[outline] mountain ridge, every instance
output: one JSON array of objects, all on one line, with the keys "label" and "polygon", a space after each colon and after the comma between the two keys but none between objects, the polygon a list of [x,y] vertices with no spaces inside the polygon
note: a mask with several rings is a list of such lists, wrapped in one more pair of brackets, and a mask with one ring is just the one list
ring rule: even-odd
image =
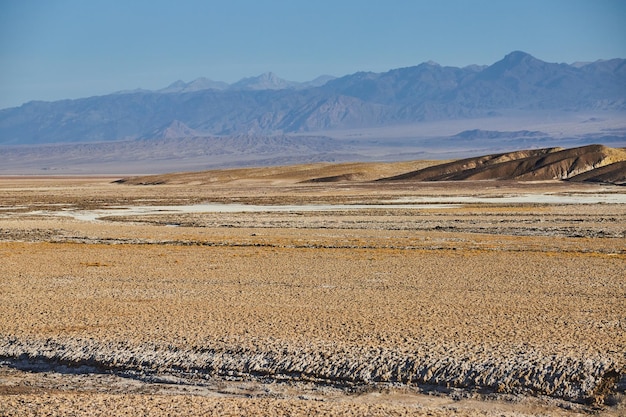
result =
[{"label": "mountain ridge", "polygon": [[282,80],[271,72],[242,80],[236,89],[208,79],[197,79],[189,83],[178,81],[159,91],[138,91],[51,102],[30,102],[18,107],[0,110],[0,144],[32,144],[111,141],[146,138],[177,120],[199,136],[248,134],[265,135],[318,132],[324,130],[381,127],[440,120],[472,119],[524,112],[566,112],[599,111],[626,112],[626,59],[615,59],[578,66],[544,62],[524,52],[515,51],[487,67],[471,66],[460,68],[425,62],[416,66],[394,69],[382,73],[360,72],[333,79],[321,79],[316,83],[304,85]]},{"label": "mountain ridge", "polygon": [[222,91],[229,90],[233,91],[242,90],[259,90],[302,89],[321,86],[336,77],[329,75],[321,75],[309,81],[301,82],[285,80],[279,77],[273,72],[267,72],[255,76],[245,77],[231,84],[221,81],[214,80],[204,77],[200,77],[188,82],[182,80],[178,80],[161,89],[153,90],[139,89],[127,91],[120,91],[121,94],[126,93],[140,92],[153,93],[184,93],[195,92],[205,90],[217,90]]}]

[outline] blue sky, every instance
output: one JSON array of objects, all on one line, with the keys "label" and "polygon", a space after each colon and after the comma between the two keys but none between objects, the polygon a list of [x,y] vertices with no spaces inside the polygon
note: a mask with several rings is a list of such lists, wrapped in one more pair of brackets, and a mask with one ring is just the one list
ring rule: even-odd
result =
[{"label": "blue sky", "polygon": [[120,90],[139,88],[158,89],[180,79],[187,81],[200,77],[229,82],[270,71],[287,80],[306,81],[323,74],[339,76],[363,70],[379,72],[432,60],[444,65],[491,64],[513,50],[522,50],[548,62],[591,61],[626,56],[626,0],[311,0],[172,0],[0,0],[0,108],[16,106],[31,100],[54,100],[104,94]]}]

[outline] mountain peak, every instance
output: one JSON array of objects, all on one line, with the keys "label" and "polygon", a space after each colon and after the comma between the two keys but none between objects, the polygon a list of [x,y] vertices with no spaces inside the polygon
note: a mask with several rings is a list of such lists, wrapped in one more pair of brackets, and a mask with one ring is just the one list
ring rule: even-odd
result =
[{"label": "mountain peak", "polygon": [[157,91],[161,93],[170,93],[193,92],[202,90],[213,89],[222,90],[227,88],[228,84],[218,81],[214,81],[204,77],[200,77],[188,83],[181,80],[179,80],[171,84],[167,87]]},{"label": "mountain peak", "polygon": [[505,56],[503,59],[493,64],[492,67],[497,67],[512,68],[522,66],[530,66],[538,64],[545,63],[544,62],[525,52],[521,51],[513,51]]},{"label": "mountain peak", "polygon": [[244,78],[237,82],[231,85],[231,88],[242,90],[275,90],[291,88],[295,87],[298,83],[293,82],[282,79],[272,72],[267,72],[257,76]]},{"label": "mountain peak", "polygon": [[542,67],[546,63],[523,51],[513,51],[505,56],[504,58],[488,67],[483,71],[481,73],[481,78],[486,79],[492,79],[500,77],[506,74],[521,72],[527,72],[529,69],[536,70]]},{"label": "mountain peak", "polygon": [[270,71],[271,72],[266,72],[261,74],[257,77],[258,79],[271,80],[275,81],[276,80],[280,80],[280,78],[274,73]]},{"label": "mountain peak", "polygon": [[165,87],[158,91],[163,92],[176,92],[180,91],[185,88],[187,84],[183,81],[182,80],[178,80]]},{"label": "mountain peak", "polygon": [[199,132],[191,128],[182,122],[178,120],[174,120],[167,125],[166,125],[161,128],[154,131],[147,137],[151,138],[170,139],[174,139],[188,137],[192,137],[199,136]]},{"label": "mountain peak", "polygon": [[503,60],[504,61],[511,63],[519,63],[526,60],[537,60],[533,56],[523,51],[514,51],[506,55]]}]

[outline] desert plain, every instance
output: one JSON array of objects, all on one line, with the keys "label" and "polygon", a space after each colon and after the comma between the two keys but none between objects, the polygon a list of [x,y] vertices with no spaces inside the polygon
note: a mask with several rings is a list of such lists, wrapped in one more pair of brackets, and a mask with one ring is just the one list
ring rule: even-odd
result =
[{"label": "desert plain", "polygon": [[0,416],[57,415],[406,415],[430,416],[625,415],[626,411],[626,193],[624,186],[553,181],[505,181],[381,182],[375,180],[429,165],[428,160],[390,164],[315,164],[306,166],[232,170],[126,179],[98,177],[2,177],[0,181]]}]

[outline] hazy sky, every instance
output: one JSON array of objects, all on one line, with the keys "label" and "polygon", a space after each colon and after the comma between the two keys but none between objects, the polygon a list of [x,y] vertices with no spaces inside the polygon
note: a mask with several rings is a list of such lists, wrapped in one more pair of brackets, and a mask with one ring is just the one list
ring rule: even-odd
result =
[{"label": "hazy sky", "polygon": [[491,64],[513,50],[522,50],[548,62],[591,61],[626,56],[626,1],[620,0],[237,0],[0,0],[0,108],[16,106],[31,100],[51,100],[89,96],[136,88],[159,89],[179,79],[187,81],[200,77],[229,82],[271,71],[288,80],[305,81],[323,74],[339,76],[362,70],[380,72],[432,60],[444,65]]}]

